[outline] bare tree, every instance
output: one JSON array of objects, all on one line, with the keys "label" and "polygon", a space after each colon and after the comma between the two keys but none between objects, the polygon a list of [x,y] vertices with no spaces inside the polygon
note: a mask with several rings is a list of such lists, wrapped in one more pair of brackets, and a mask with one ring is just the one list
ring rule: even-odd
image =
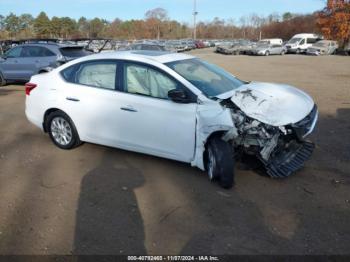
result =
[{"label": "bare tree", "polygon": [[157,39],[160,39],[161,31],[161,26],[164,21],[168,20],[168,15],[166,10],[162,8],[157,8],[147,11],[145,15],[146,19],[149,23],[150,24],[155,26],[157,34]]}]

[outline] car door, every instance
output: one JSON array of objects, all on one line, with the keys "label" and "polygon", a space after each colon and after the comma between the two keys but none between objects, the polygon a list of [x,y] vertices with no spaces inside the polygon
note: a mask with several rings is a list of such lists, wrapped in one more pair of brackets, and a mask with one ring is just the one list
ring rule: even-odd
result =
[{"label": "car door", "polygon": [[0,65],[0,69],[3,75],[6,80],[20,80],[24,79],[23,69],[24,70],[22,63],[21,65],[21,59],[22,51],[23,47],[18,46],[11,49],[5,54],[5,58]]},{"label": "car door", "polygon": [[190,162],[194,155],[196,127],[196,116],[197,102],[182,104],[176,103],[168,99],[168,91],[174,89],[186,89],[172,77],[156,68],[148,65],[131,62],[124,62],[122,69],[122,82],[123,92],[119,94],[118,102],[122,104],[118,111],[115,126],[121,126],[122,128],[118,129],[120,141],[130,149],[141,152],[186,162]]},{"label": "car door", "polygon": [[307,49],[306,39],[304,38],[299,42],[298,46],[298,50],[299,49],[303,51]]},{"label": "car door", "polygon": [[121,104],[119,101],[119,92],[115,91],[118,83],[116,75],[118,68],[118,62],[113,60],[97,60],[96,61],[84,62],[70,67],[60,72],[66,82],[65,86],[53,92],[61,92],[55,97],[60,97],[61,101],[59,103],[62,110],[68,114],[76,125],[81,140],[102,145],[120,147],[119,138],[120,130],[121,126],[118,120],[118,114],[120,111]]},{"label": "car door", "polygon": [[277,44],[274,44],[272,48],[273,50],[273,54],[281,54],[282,52],[282,46]]},{"label": "car door", "polygon": [[50,65],[50,61],[55,59],[55,54],[46,48],[45,47],[37,46],[24,46],[23,48],[21,62],[22,66],[24,70],[23,71],[24,77],[29,80],[31,76],[40,72],[40,70]]}]

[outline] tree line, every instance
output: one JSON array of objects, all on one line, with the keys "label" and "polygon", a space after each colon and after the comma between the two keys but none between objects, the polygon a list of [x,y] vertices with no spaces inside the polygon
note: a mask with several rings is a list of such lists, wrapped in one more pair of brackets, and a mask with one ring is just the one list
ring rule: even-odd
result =
[{"label": "tree line", "polygon": [[[185,23],[180,23],[169,18],[167,11],[161,8],[146,11],[144,19],[121,20],[117,18],[111,22],[100,18],[89,19],[82,17],[77,20],[67,17],[48,17],[45,12],[41,12],[37,17],[27,14],[18,15],[11,13],[6,16],[0,15],[0,39],[46,38],[107,38],[131,40],[136,39],[179,39],[192,37],[193,27]],[[311,14],[295,14],[288,12],[281,15],[276,13],[266,16],[260,16],[256,14],[241,17],[237,20],[233,19],[224,20],[217,17],[210,21],[197,23],[197,37],[201,39],[221,39],[244,38],[254,40],[277,37],[286,40],[290,39],[294,34],[305,32],[312,33],[323,33],[327,38],[344,42],[349,41],[350,29],[350,5],[349,0],[328,0],[324,9]]]}]

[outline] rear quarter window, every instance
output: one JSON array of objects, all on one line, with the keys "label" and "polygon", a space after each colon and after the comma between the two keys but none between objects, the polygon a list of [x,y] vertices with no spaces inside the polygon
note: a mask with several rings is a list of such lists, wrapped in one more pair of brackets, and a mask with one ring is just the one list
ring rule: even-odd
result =
[{"label": "rear quarter window", "polygon": [[59,49],[61,53],[64,57],[82,57],[91,54],[91,53],[87,51],[82,47],[64,47]]}]

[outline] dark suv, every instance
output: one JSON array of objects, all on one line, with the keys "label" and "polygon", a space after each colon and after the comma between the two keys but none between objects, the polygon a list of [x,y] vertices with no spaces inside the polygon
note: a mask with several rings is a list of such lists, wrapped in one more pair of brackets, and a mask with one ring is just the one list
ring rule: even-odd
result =
[{"label": "dark suv", "polygon": [[9,82],[24,81],[28,81],[32,75],[49,71],[54,68],[76,58],[91,54],[81,46],[71,45],[66,45],[55,43],[34,43],[32,44],[24,44],[14,47],[6,52],[0,59],[0,86]]}]

